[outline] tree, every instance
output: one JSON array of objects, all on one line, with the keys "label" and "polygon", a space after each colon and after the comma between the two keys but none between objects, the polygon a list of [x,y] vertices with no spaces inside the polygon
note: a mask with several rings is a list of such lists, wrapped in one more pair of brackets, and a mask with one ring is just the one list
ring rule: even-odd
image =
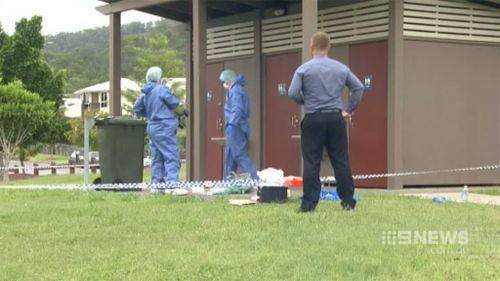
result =
[{"label": "tree", "polygon": [[138,97],[139,97],[140,93],[134,91],[128,90],[126,90],[126,91],[122,93],[122,97],[124,97],[127,102],[123,106],[123,110],[127,113],[124,115],[130,116],[134,116],[135,114],[133,111],[133,106]]},{"label": "tree", "polygon": [[[51,155],[55,154],[55,148],[56,144],[61,143],[68,143],[68,139],[66,137],[65,132],[69,131],[71,127],[70,126],[69,119],[64,114],[64,108],[59,108],[55,115],[52,123],[50,127],[45,130],[38,136],[37,140],[45,143],[51,145]],[[26,153],[27,157],[34,155]],[[24,159],[19,159],[20,161],[24,161]],[[35,149],[34,152],[38,153]]]},{"label": "tree", "polygon": [[[75,145],[82,147],[84,146],[84,120],[92,118],[99,117],[103,118],[108,116],[108,114],[90,111],[86,111],[84,118],[73,118],[69,120],[69,125],[68,129],[64,134],[65,138],[67,139],[70,144]],[[98,135],[96,125],[90,131],[89,145],[91,150],[98,150]]]},{"label": "tree", "polygon": [[8,36],[4,31],[0,22],[0,83],[1,83],[3,75],[2,72],[3,59],[4,55],[3,54],[5,49],[8,42],[9,37]]},{"label": "tree", "polygon": [[[3,154],[4,165],[8,167],[18,147],[30,141],[31,138],[50,127],[55,116],[54,107],[54,103],[43,101],[40,96],[25,89],[20,81],[15,81],[5,85],[0,85],[0,144]],[[8,181],[8,172],[4,172],[3,181]]]},{"label": "tree", "polygon": [[152,29],[154,33],[161,33],[166,34],[167,38],[169,38],[169,47],[176,51],[177,55],[181,60],[185,60],[186,53],[187,39],[190,36],[187,27],[187,25],[167,19],[163,19],[154,22]]},{"label": "tree", "polygon": [[[55,35],[47,36],[44,48],[44,57],[53,69],[66,69],[67,82],[65,88],[65,93],[71,93],[79,89],[98,83],[105,82],[108,76],[109,27],[107,26],[71,33],[59,33]],[[122,77],[132,77],[138,81],[142,81],[145,74],[143,68],[139,74],[135,70],[137,63],[137,54],[136,49],[148,48],[148,39],[158,33],[166,34],[169,48],[175,50],[177,57],[183,61],[185,60],[186,44],[188,36],[186,25],[164,19],[146,24],[137,22],[121,25],[122,43]]]},{"label": "tree", "polygon": [[145,48],[136,48],[137,56],[137,65],[135,68],[136,78],[138,81],[142,81],[149,67],[154,66],[159,66],[163,71],[163,77],[180,77],[184,76],[184,62],[178,58],[176,53],[173,49],[169,48],[168,39],[165,35],[159,33],[148,39],[148,46]]},{"label": "tree", "polygon": [[38,93],[45,101],[54,101],[56,110],[62,103],[65,76],[65,72],[62,70],[55,72],[45,60],[43,53],[44,42],[44,38],[41,34],[42,24],[42,17],[38,16],[34,16],[29,20],[24,18],[17,22],[15,32],[2,50],[3,62],[1,66],[1,70],[4,84],[17,80],[21,80],[27,90],[33,92]]}]

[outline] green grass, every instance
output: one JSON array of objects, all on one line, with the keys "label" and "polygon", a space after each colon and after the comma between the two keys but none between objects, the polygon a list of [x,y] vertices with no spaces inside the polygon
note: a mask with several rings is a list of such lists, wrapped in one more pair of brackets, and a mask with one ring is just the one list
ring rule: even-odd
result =
[{"label": "green grass", "polygon": [[68,160],[70,158],[67,156],[57,155],[53,155],[40,153],[35,156],[30,158],[28,161],[33,162],[40,163],[44,163],[51,164],[49,163],[54,162],[57,164],[68,164]]},{"label": "green grass", "polygon": [[500,188],[486,188],[482,189],[470,189],[470,192],[473,193],[484,194],[489,195],[500,196]]},{"label": "green grass", "polygon": [[[431,201],[393,195],[361,194],[361,201],[355,212],[342,212],[337,202],[321,202],[315,213],[299,214],[294,211],[299,205],[297,198],[286,204],[263,204],[239,207],[229,205],[226,198],[175,197],[140,194],[74,191],[0,190],[0,280],[496,280],[500,275],[500,207],[484,205],[450,203],[437,205]],[[432,245],[420,243],[409,245],[386,245],[382,243],[384,231],[468,231],[467,245]]]},{"label": "green grass", "polygon": [[[27,179],[23,180],[18,180],[12,181],[5,183],[0,182],[0,186],[5,185],[18,185],[54,185],[77,184],[83,184],[83,174],[78,174],[74,175],[54,175],[40,176]],[[151,181],[151,168],[145,168],[143,175],[143,182],[147,182]],[[181,168],[179,176],[181,180],[185,180],[186,176],[186,166],[183,162]],[[90,173],[89,180],[91,182],[96,178],[100,176],[99,174],[94,174]]]},{"label": "green grass", "polygon": [[[0,186],[5,185],[13,186],[26,185],[55,185],[78,184],[83,184],[83,175],[81,174],[71,175],[51,175],[34,177],[27,179],[10,181],[7,183],[0,182]],[[95,178],[99,177],[99,174],[94,174],[90,173],[89,178],[91,183]]]}]

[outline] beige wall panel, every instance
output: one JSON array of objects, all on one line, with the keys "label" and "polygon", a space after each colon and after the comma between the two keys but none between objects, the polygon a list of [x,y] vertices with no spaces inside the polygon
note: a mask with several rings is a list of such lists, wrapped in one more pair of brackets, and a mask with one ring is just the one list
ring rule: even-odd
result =
[{"label": "beige wall panel", "polygon": [[251,115],[249,120],[251,131],[251,137],[249,145],[249,155],[258,170],[263,169],[260,166],[261,161],[260,156],[260,148],[261,130],[260,125],[261,107],[260,72],[258,68],[255,64],[255,59],[252,57],[246,58],[236,59],[224,62],[224,69],[231,69],[246,76],[246,87],[251,103]]},{"label": "beige wall panel", "polygon": [[[403,163],[405,171],[417,171],[480,166],[500,163],[500,117],[499,113],[500,85],[498,81],[500,76],[500,54],[498,46],[487,46],[405,40],[404,45],[404,92],[403,119]],[[407,177],[403,180],[405,185],[475,184],[496,183],[500,182],[500,171],[451,173],[429,176]]]}]

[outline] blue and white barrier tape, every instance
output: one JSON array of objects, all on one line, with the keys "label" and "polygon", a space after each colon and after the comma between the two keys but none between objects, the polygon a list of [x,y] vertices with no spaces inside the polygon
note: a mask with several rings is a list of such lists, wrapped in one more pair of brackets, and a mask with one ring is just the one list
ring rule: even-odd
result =
[{"label": "blue and white barrier tape", "polygon": [[[50,189],[103,190],[148,190],[156,189],[160,190],[173,189],[201,188],[220,189],[235,187],[252,187],[265,184],[263,180],[241,179],[233,179],[235,180],[217,181],[188,181],[157,183],[127,183],[75,185],[36,185],[14,186],[0,186],[0,188],[23,189]],[[436,170],[427,171],[407,172],[378,174],[354,175],[352,179],[361,180],[385,178],[407,176],[426,175],[445,173],[479,171],[483,171],[500,169],[500,165],[487,165],[474,167]],[[321,177],[320,180],[323,183],[335,183],[335,177]],[[62,165],[58,166],[47,166],[51,168],[62,167],[68,168],[77,166],[80,167],[80,165]],[[8,170],[4,167],[0,167],[0,170]]]},{"label": "blue and white barrier tape", "polygon": [[[392,173],[378,174],[356,175],[352,176],[354,180],[361,180],[383,178],[398,177],[405,176],[409,176],[424,175],[446,173],[461,172],[478,171],[482,171],[500,169],[500,165],[491,165],[463,168],[448,169],[436,170],[424,171],[408,172]],[[320,179],[322,183],[335,182],[335,177],[321,177]]]},{"label": "blue and white barrier tape", "polygon": [[154,183],[125,183],[103,184],[90,184],[86,185],[82,184],[56,185],[30,185],[8,186],[0,186],[0,188],[13,189],[46,189],[83,190],[121,190],[125,191],[128,190],[132,191],[145,190],[150,190],[154,189],[159,190],[184,189],[204,188],[217,189],[223,189],[233,187],[255,187],[262,183],[263,181],[247,179],[243,180],[237,179],[239,180],[215,181],[184,181],[176,182]]}]

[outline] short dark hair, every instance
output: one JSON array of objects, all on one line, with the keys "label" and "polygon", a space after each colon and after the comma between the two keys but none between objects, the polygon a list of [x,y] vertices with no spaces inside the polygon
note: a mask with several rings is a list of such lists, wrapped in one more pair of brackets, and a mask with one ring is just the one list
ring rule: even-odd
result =
[{"label": "short dark hair", "polygon": [[314,49],[320,50],[324,51],[329,49],[330,47],[330,39],[327,33],[319,31],[315,33],[314,33],[312,37],[311,38],[311,47]]}]

